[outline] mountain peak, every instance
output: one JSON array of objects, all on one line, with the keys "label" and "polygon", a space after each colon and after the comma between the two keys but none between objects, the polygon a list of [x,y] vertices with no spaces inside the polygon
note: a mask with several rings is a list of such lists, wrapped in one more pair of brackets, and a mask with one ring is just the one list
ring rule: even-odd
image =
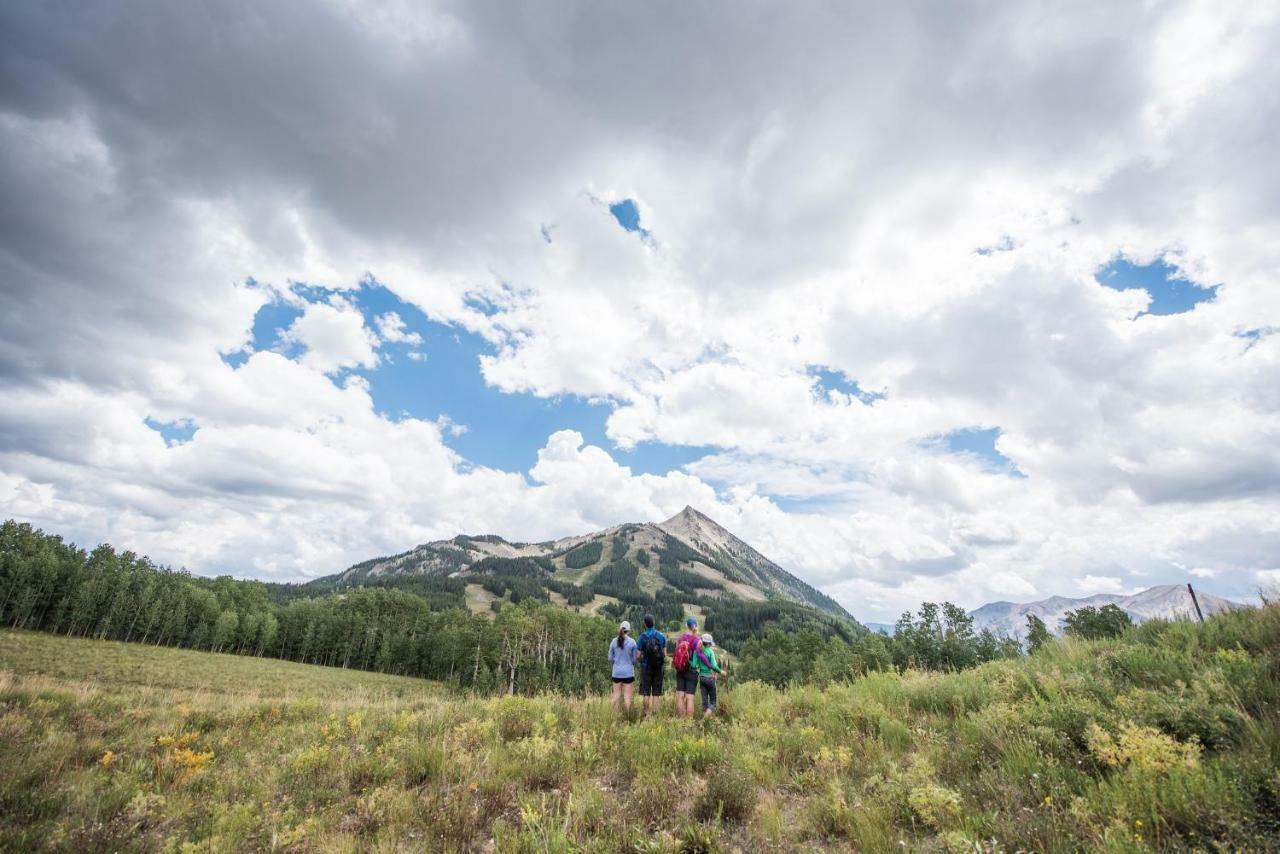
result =
[{"label": "mountain peak", "polygon": [[747,546],[724,527],[690,505],[686,505],[679,513],[658,525],[658,528],[696,548],[702,548],[709,546],[714,549],[731,548],[736,545]]},{"label": "mountain peak", "polygon": [[683,509],[673,516],[664,522],[660,523],[660,527],[663,526],[676,523],[681,520],[695,520],[709,522],[716,525],[708,516],[695,508],[691,505],[685,505]]},{"label": "mountain peak", "polygon": [[[754,602],[775,599],[789,600],[844,618],[851,616],[838,603],[777,565],[691,504],[662,523],[627,523],[591,533],[538,543],[511,543],[498,536],[461,536],[420,545],[406,552],[357,564],[336,577],[345,584],[357,584],[369,578],[421,575],[462,579],[472,598],[488,614],[488,599],[482,596],[480,576],[502,575],[506,562],[524,562],[514,569],[523,577],[541,578],[563,600],[562,585],[575,585],[595,594],[594,609],[614,598],[615,586],[593,584],[608,563],[644,552],[662,557],[663,550],[674,549],[669,559],[679,565],[680,575],[707,578],[707,589],[720,590],[723,598]],[[636,581],[650,585],[639,592],[652,596],[662,587],[698,596],[697,588],[685,589],[663,577],[656,565]]]}]

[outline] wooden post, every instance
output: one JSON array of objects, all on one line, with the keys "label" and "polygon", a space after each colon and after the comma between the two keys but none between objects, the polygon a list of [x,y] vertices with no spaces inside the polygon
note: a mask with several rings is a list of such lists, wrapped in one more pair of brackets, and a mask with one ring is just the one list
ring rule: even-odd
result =
[{"label": "wooden post", "polygon": [[1191,597],[1199,622],[1203,624],[1204,620],[1198,601],[1191,584],[1188,582],[1187,587]]}]

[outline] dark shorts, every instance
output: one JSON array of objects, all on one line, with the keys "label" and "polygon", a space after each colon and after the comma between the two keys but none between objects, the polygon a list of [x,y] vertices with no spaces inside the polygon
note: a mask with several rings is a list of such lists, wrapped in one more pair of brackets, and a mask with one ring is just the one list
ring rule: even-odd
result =
[{"label": "dark shorts", "polygon": [[716,711],[717,705],[717,683],[715,678],[708,676],[700,677],[700,681],[702,692],[702,706],[704,710]]},{"label": "dark shorts", "polygon": [[664,667],[645,667],[640,670],[640,695],[645,696],[661,696],[663,693]]},{"label": "dark shorts", "polygon": [[613,677],[612,679],[613,683],[622,684],[632,684],[635,680],[635,676],[622,678],[623,677]]},{"label": "dark shorts", "polygon": [[698,680],[698,675],[695,669],[691,668],[684,673],[676,672],[676,690],[678,693],[695,694],[697,690]]}]

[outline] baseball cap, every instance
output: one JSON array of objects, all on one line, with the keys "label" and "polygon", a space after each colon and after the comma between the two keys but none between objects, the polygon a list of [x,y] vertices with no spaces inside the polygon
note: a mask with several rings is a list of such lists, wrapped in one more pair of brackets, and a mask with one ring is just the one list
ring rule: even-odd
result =
[{"label": "baseball cap", "polygon": [[631,627],[629,621],[623,620],[619,626],[619,630],[622,631],[629,632]]}]

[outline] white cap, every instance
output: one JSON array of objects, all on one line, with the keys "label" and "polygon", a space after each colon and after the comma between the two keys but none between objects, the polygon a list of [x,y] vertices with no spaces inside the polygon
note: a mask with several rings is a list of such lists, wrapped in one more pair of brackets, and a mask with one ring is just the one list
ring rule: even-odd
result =
[{"label": "white cap", "polygon": [[712,635],[709,633],[705,633],[701,635],[701,641],[705,644],[709,645],[713,645],[714,641]]},{"label": "white cap", "polygon": [[629,632],[631,628],[629,621],[625,620],[621,622],[619,627],[620,631],[624,631]]}]

